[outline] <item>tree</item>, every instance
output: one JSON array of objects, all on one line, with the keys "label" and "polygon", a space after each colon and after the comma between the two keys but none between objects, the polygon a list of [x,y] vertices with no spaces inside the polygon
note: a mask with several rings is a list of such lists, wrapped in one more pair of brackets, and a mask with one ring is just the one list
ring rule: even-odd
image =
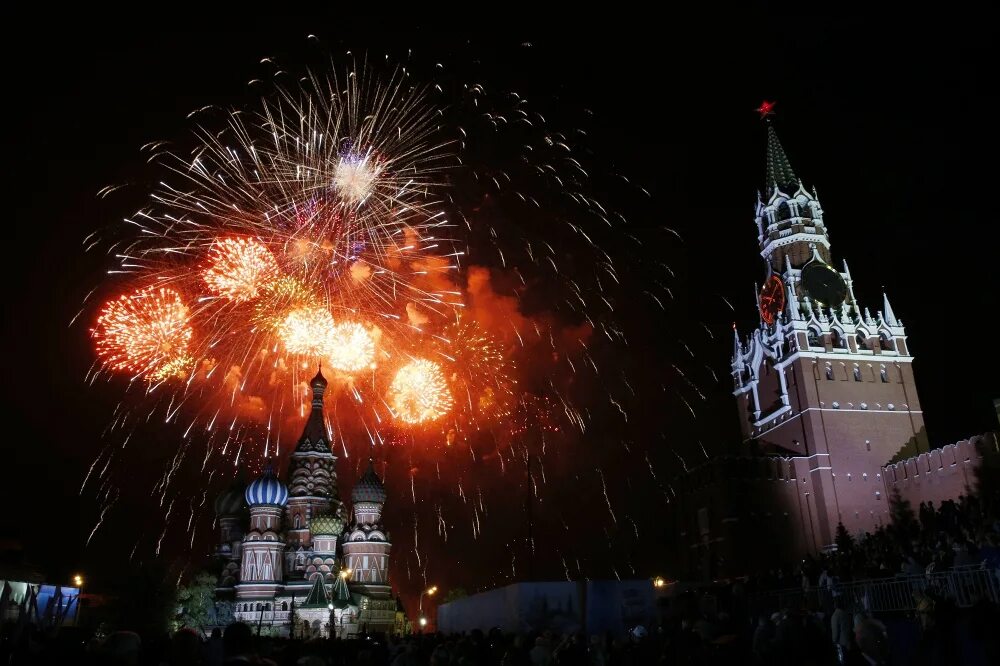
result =
[{"label": "tree", "polygon": [[852,552],[854,545],[854,540],[848,532],[842,522],[838,522],[837,529],[836,527],[835,542],[839,552]]},{"label": "tree", "polygon": [[890,513],[894,527],[902,534],[907,535],[916,533],[918,529],[918,524],[912,507],[909,501],[901,496],[898,488],[894,488],[890,500]]},{"label": "tree", "polygon": [[211,613],[214,606],[214,592],[216,585],[216,577],[207,572],[199,572],[189,583],[178,590],[177,601],[179,606],[178,621],[182,627],[194,627],[204,632],[204,628],[211,618]]},{"label": "tree", "polygon": [[114,600],[109,617],[111,628],[117,630],[131,630],[140,633],[145,639],[157,638],[169,632],[177,613],[177,601],[176,574],[160,557],[141,563],[133,563],[117,578],[112,588]]}]

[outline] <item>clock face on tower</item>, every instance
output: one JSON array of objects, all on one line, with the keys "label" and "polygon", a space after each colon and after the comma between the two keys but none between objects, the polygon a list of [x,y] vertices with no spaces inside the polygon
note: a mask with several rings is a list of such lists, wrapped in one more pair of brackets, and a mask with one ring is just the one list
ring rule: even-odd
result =
[{"label": "clock face on tower", "polygon": [[776,319],[785,306],[785,289],[782,280],[776,275],[771,275],[767,280],[761,289],[759,301],[760,305],[760,313],[763,320],[769,325],[773,324]]},{"label": "clock face on tower", "polygon": [[843,303],[847,295],[847,286],[843,278],[835,269],[820,261],[812,261],[802,269],[801,279],[802,285],[810,298],[820,306],[829,307],[837,307]]}]

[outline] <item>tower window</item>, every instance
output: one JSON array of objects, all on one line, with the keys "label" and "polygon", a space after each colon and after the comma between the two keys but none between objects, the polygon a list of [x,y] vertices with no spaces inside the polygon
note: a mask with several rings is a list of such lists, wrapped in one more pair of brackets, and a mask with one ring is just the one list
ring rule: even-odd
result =
[{"label": "tower window", "polygon": [[871,441],[866,439],[865,441],[866,449],[867,451],[871,451]]},{"label": "tower window", "polygon": [[791,210],[787,202],[782,202],[778,208],[777,220],[780,222],[789,219],[791,216]]},{"label": "tower window", "polygon": [[890,337],[883,333],[880,336],[879,340],[881,349],[891,351],[895,351],[896,347],[895,346],[894,340]]},{"label": "tower window", "polygon": [[883,383],[888,383],[888,375],[885,366],[882,366],[880,372],[880,376],[882,384]]},{"label": "tower window", "polygon": [[867,339],[865,335],[859,332],[856,337],[856,345],[859,350],[866,349],[868,348],[867,343]]},{"label": "tower window", "polygon": [[811,347],[822,347],[824,346],[821,338],[819,332],[814,329],[809,329],[808,334],[808,345]]},{"label": "tower window", "polygon": [[841,334],[837,331],[833,331],[831,335],[831,343],[833,348],[840,349],[846,349],[847,345],[846,341]]},{"label": "tower window", "polygon": [[855,366],[853,372],[855,381],[859,381],[858,382],[862,381],[862,377],[860,368],[856,365]]},{"label": "tower window", "polygon": [[833,369],[831,365],[827,364],[825,371],[826,379],[829,380],[833,380],[834,376]]},{"label": "tower window", "polygon": [[287,611],[288,609],[288,603],[286,602],[282,602],[282,611]]}]

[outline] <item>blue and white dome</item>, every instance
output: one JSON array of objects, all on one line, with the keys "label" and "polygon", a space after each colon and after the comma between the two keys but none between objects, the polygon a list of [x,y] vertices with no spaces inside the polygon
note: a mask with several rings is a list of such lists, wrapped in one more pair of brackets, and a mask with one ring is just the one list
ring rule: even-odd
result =
[{"label": "blue and white dome", "polygon": [[262,477],[252,482],[245,491],[245,499],[247,504],[252,507],[256,505],[283,506],[287,503],[288,495],[287,488],[275,475],[269,466]]}]

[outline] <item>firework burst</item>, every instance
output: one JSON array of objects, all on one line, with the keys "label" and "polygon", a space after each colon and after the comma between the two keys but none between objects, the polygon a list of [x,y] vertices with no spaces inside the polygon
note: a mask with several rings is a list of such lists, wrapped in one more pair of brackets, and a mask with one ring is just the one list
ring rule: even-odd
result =
[{"label": "firework burst", "polygon": [[389,402],[394,412],[399,419],[408,424],[422,424],[432,422],[442,417],[452,408],[453,401],[444,376],[439,365],[426,359],[415,359],[402,366],[397,372],[389,390]]},{"label": "firework burst", "polygon": [[343,372],[356,372],[365,368],[374,369],[375,344],[372,334],[366,327],[358,323],[350,322],[336,324],[328,334],[326,345],[326,357],[332,367]]},{"label": "firework burst", "polygon": [[145,376],[153,382],[171,375],[182,376],[185,371],[190,369],[190,358],[187,353],[192,334],[189,311],[178,293],[170,288],[143,288],[108,302],[103,308],[91,333],[95,340],[98,356],[105,365],[112,369]]},{"label": "firework burst", "polygon": [[516,384],[514,376],[515,366],[510,356],[502,351],[495,337],[489,334],[475,321],[460,320],[447,326],[435,337],[433,347],[445,368],[448,381],[468,420],[482,424],[509,415]]},{"label": "firework burst", "polygon": [[278,275],[278,267],[273,255],[266,246],[253,238],[224,238],[215,243],[209,253],[209,264],[204,273],[204,279],[211,290],[227,298],[240,302],[255,299]]}]

